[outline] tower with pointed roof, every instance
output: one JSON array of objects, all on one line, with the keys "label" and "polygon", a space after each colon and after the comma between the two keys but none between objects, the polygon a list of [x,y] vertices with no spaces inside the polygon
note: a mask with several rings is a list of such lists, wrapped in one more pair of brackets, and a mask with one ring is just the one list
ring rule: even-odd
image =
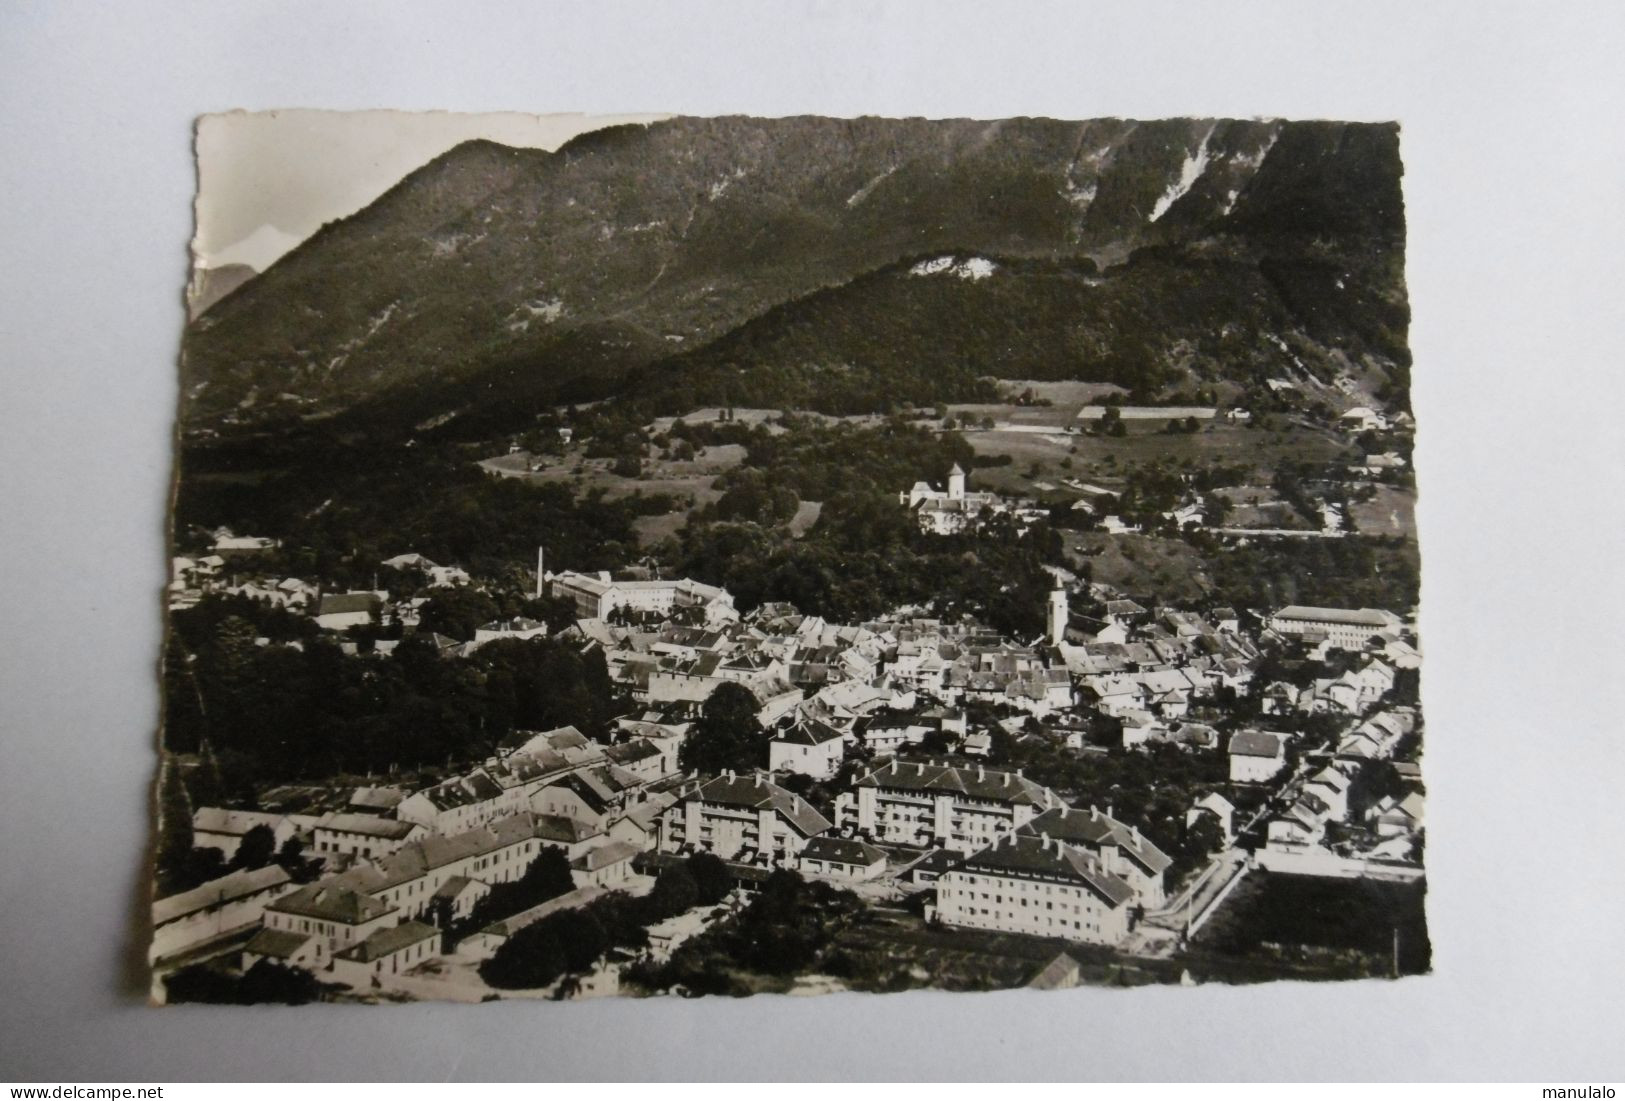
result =
[{"label": "tower with pointed roof", "polygon": [[966,484],[966,474],[956,462],[948,473],[948,497],[953,500],[961,500],[965,498]]}]

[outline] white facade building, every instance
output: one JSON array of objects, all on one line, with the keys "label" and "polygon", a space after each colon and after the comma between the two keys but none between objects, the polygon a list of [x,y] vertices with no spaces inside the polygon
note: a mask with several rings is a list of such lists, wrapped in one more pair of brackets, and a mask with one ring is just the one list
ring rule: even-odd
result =
[{"label": "white facade building", "polygon": [[844,757],[845,745],[843,734],[832,726],[814,719],[807,719],[771,739],[769,743],[769,767],[772,772],[787,771],[826,780],[836,774]]},{"label": "white facade building", "polygon": [[921,530],[933,534],[950,534],[971,528],[982,516],[1007,510],[1008,506],[998,495],[988,492],[968,492],[966,488],[966,474],[956,462],[949,472],[946,491],[934,489],[928,482],[919,481],[909,490],[899,494],[899,500],[914,512]]},{"label": "white facade building", "polygon": [[1239,731],[1233,735],[1229,746],[1230,780],[1235,783],[1263,783],[1275,777],[1285,765],[1284,738],[1277,734],[1254,731]]},{"label": "white facade building", "polygon": [[1334,646],[1350,650],[1361,650],[1374,638],[1388,631],[1396,630],[1401,624],[1400,618],[1392,612],[1379,609],[1344,609],[1304,606],[1288,606],[1275,613],[1270,620],[1270,628],[1282,635],[1300,636],[1320,633]]},{"label": "white facade building", "polygon": [[400,974],[441,953],[442,932],[433,926],[415,921],[407,921],[395,926],[375,931],[363,940],[337,953],[333,958],[332,969],[334,979],[358,990],[382,986],[388,977]]},{"label": "white facade building", "polygon": [[692,607],[702,609],[706,623],[714,626],[738,621],[731,594],[724,589],[688,579],[637,581],[613,581],[606,571],[595,574],[564,572],[552,576],[548,582],[550,595],[575,601],[578,618],[605,618],[618,609],[669,617],[676,609]]},{"label": "white facade building", "polygon": [[800,853],[810,839],[827,831],[831,824],[805,800],[758,775],[736,775],[730,772],[693,785],[660,815],[659,846],[663,852],[709,851],[726,860],[742,860],[794,867]]},{"label": "white facade building", "polygon": [[1046,811],[1019,828],[1018,835],[1050,838],[1086,854],[1101,868],[1129,885],[1137,904],[1151,908],[1160,907],[1165,901],[1164,874],[1173,861],[1136,828],[1114,818],[1108,810],[1103,812],[1094,807],[1086,809],[1063,806]]},{"label": "white facade building", "polygon": [[357,813],[336,813],[323,818],[313,830],[313,848],[318,853],[350,854],[367,859],[383,856],[426,834],[427,830],[418,823]]},{"label": "white facade building", "polygon": [[187,891],[154,901],[152,912],[154,933],[149,952],[149,959],[155,962],[260,922],[266,905],[294,889],[288,873],[279,866],[271,865],[259,869],[234,872]]},{"label": "white facade building", "polygon": [[922,762],[893,761],[856,781],[836,802],[837,824],[880,841],[948,848],[961,853],[976,852],[1048,809],[1065,805],[1056,793],[1012,771]]},{"label": "white facade building", "polygon": [[1011,835],[982,850],[938,878],[935,903],[927,915],[952,926],[1054,937],[1086,943],[1117,944],[1129,935],[1134,892],[1130,885],[1104,868],[1098,860],[1069,845],[1041,835]]}]

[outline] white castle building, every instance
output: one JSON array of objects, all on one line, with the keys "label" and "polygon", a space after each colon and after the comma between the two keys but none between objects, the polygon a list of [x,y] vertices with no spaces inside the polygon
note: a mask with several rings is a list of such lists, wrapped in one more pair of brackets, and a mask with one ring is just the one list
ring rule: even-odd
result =
[{"label": "white castle building", "polygon": [[966,474],[957,463],[949,470],[947,491],[937,490],[925,481],[917,481],[910,490],[899,494],[900,503],[906,504],[915,514],[921,530],[933,534],[952,534],[969,528],[981,517],[1008,510],[1010,504],[996,494],[989,492],[966,492]]}]

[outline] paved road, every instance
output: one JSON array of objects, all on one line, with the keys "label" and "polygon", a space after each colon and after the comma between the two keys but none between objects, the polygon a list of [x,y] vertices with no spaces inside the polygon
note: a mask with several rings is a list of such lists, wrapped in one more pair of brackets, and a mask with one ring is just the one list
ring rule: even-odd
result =
[{"label": "paved road", "polygon": [[1219,892],[1226,886],[1250,856],[1246,851],[1232,847],[1216,854],[1203,874],[1161,909],[1147,914],[1145,921],[1175,932],[1182,932],[1190,920],[1201,914]]}]

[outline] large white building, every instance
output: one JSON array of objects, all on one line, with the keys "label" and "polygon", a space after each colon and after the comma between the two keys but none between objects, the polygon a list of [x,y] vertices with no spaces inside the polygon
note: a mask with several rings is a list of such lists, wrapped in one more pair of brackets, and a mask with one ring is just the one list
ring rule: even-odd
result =
[{"label": "large white building", "polygon": [[817,719],[806,719],[775,735],[769,742],[769,769],[774,772],[787,771],[827,780],[837,772],[844,757],[845,743],[843,732]]},{"label": "large white building", "polygon": [[910,490],[899,494],[900,502],[906,504],[914,513],[921,530],[934,534],[950,534],[971,528],[982,515],[1005,510],[1006,504],[998,495],[988,492],[968,492],[966,488],[966,474],[956,462],[949,472],[947,490],[938,490],[925,481],[917,481]]},{"label": "large white building", "polygon": [[243,840],[251,830],[262,827],[270,831],[274,848],[278,848],[298,833],[298,824],[293,817],[269,812],[240,810],[215,807],[201,807],[194,812],[192,820],[193,846],[199,848],[211,847],[218,849],[228,862],[234,857]]},{"label": "large white building", "polygon": [[1020,835],[1051,838],[1091,856],[1103,869],[1127,883],[1134,891],[1136,903],[1149,908],[1161,907],[1165,900],[1164,874],[1173,861],[1134,826],[1125,824],[1094,807],[1083,809],[1064,806],[1046,811],[1017,830]]},{"label": "large white building", "polygon": [[1279,634],[1297,636],[1316,634],[1324,636],[1332,645],[1349,650],[1363,649],[1372,639],[1386,632],[1398,629],[1403,621],[1394,613],[1379,609],[1345,609],[1305,606],[1288,606],[1275,613],[1270,620],[1270,627]]},{"label": "large white building", "polygon": [[399,924],[401,917],[399,908],[357,891],[319,882],[279,898],[264,909],[264,928],[306,938],[301,948],[292,949],[289,955],[307,950],[317,970],[327,967],[335,954],[361,942],[375,932]]},{"label": "large white building", "polygon": [[366,859],[383,856],[426,834],[426,828],[418,823],[371,815],[351,813],[335,813],[322,818],[313,831],[313,847],[316,853],[351,854]]},{"label": "large white building", "polygon": [[152,908],[154,933],[149,952],[150,960],[155,961],[173,956],[199,945],[260,923],[266,905],[294,889],[287,872],[275,864],[257,869],[236,871],[187,891],[156,900]]},{"label": "large white building", "polygon": [[805,800],[757,774],[739,775],[731,772],[694,784],[660,815],[659,846],[663,852],[709,851],[724,859],[795,867],[799,854],[810,839],[826,832],[831,824]]},{"label": "large white building", "polygon": [[387,977],[398,975],[441,953],[442,945],[442,931],[434,926],[415,921],[407,921],[398,925],[376,930],[364,939],[336,953],[332,961],[333,978],[358,990],[382,986]]},{"label": "large white building", "polygon": [[[280,895],[263,906],[263,929],[246,950],[248,958],[270,958],[312,970],[344,970],[344,964],[366,964],[375,973],[400,970],[438,952],[438,941],[417,928],[412,936],[374,938],[400,925],[439,919],[447,908],[453,917],[465,917],[474,900],[495,885],[520,879],[546,847],[558,847],[574,860],[592,857],[595,843],[624,867],[627,847],[575,823],[523,812],[454,836],[429,835],[406,843],[395,851],[298,890]],[[588,864],[601,870],[612,861],[590,858]],[[408,944],[428,946],[404,956]],[[369,966],[385,960],[383,969]]]},{"label": "large white building", "polygon": [[1084,943],[1117,944],[1128,935],[1135,893],[1131,885],[1107,869],[1100,859],[1052,837],[1022,833],[1006,836],[938,877],[935,904],[926,913],[947,925],[1060,938]]},{"label": "large white building", "polygon": [[1047,810],[1065,805],[1059,795],[1016,772],[926,762],[894,760],[862,777],[836,800],[837,824],[880,841],[947,848],[962,853],[976,852]]},{"label": "large white building", "polygon": [[733,622],[739,618],[731,595],[724,589],[688,579],[636,581],[614,581],[606,571],[590,574],[568,571],[550,576],[548,581],[551,596],[574,600],[578,618],[605,618],[618,609],[669,617],[676,609],[692,607],[701,609],[707,624],[716,625]]},{"label": "large white building", "polygon": [[1285,740],[1282,735],[1265,732],[1242,730],[1232,735],[1229,750],[1230,780],[1234,783],[1263,783],[1275,777],[1285,766]]}]

